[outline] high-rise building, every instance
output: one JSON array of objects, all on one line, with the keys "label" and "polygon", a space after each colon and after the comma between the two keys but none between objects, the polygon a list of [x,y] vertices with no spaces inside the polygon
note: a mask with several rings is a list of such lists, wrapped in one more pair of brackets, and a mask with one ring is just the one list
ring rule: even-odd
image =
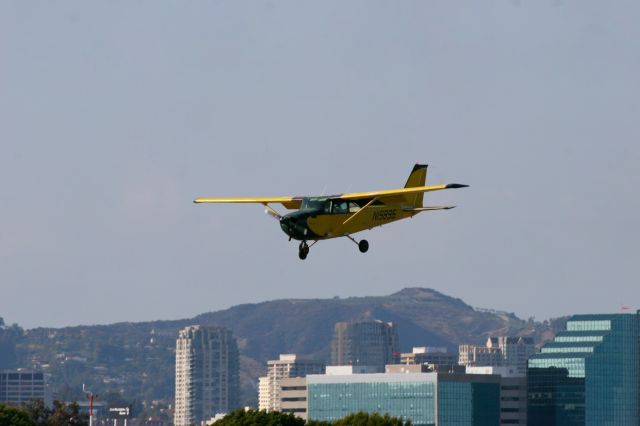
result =
[{"label": "high-rise building", "polygon": [[226,413],[239,407],[239,363],[237,345],[230,331],[220,327],[188,326],[180,331],[176,344],[176,381],[174,426],[186,426],[210,419],[219,413]]},{"label": "high-rise building", "polygon": [[259,393],[259,409],[269,411],[280,411],[280,401],[281,381],[285,378],[304,377],[308,374],[322,374],[326,371],[324,362],[313,359],[314,358],[303,357],[293,354],[281,354],[278,360],[269,360],[267,363],[268,369],[266,377],[260,378]]},{"label": "high-rise building", "polygon": [[376,320],[372,321],[340,322],[335,324],[334,337],[332,343],[332,365],[351,365],[374,366],[378,372],[384,372],[385,365],[395,363],[395,358],[399,353],[399,342],[397,330],[394,324]]},{"label": "high-rise building", "polygon": [[266,376],[262,377],[259,377],[258,390],[258,404],[259,410],[268,410],[269,405],[270,395],[269,378]]},{"label": "high-rise building", "polygon": [[558,333],[552,341],[545,344],[540,351],[528,360],[528,424],[532,426],[575,426],[602,426],[615,425],[636,426],[640,424],[640,341],[640,310],[637,314],[575,315],[566,322],[566,330]]},{"label": "high-rise building", "polygon": [[44,373],[27,370],[19,369],[17,370],[4,370],[0,371],[0,403],[7,403],[13,405],[19,405],[34,400],[41,400],[45,401],[45,380]]},{"label": "high-rise building", "polygon": [[479,426],[495,426],[499,424],[500,416],[500,377],[491,375],[475,375],[429,372],[415,372],[423,366],[417,365],[391,365],[388,373],[338,375],[334,374],[306,376],[307,390],[308,418],[312,420],[334,421],[360,411],[372,413],[387,414],[409,420],[416,426],[460,425]]}]

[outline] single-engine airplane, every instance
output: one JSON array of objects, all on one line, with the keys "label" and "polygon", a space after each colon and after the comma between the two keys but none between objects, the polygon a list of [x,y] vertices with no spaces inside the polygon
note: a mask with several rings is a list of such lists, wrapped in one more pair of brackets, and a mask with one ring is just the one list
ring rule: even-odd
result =
[{"label": "single-engine airplane", "polygon": [[[328,196],[234,198],[196,198],[193,203],[256,203],[265,205],[266,212],[278,220],[283,231],[289,236],[289,240],[294,239],[301,241],[299,245],[299,259],[306,259],[310,247],[321,240],[342,237],[346,237],[358,245],[360,252],[365,253],[369,247],[367,240],[356,241],[351,235],[358,232],[399,220],[412,217],[421,212],[450,209],[456,206],[423,206],[424,193],[438,190],[467,187],[469,185],[457,184],[426,186],[427,165],[415,164],[404,188],[378,191],[353,193]],[[282,215],[268,205],[278,203],[289,209],[296,209],[296,211]]]}]

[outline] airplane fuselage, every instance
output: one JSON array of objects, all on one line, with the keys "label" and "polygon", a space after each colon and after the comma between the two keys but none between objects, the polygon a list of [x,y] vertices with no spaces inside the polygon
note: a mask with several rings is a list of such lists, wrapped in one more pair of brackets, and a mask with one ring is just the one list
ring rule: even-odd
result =
[{"label": "airplane fuselage", "polygon": [[348,203],[338,199],[329,197],[310,197],[304,200],[301,209],[283,216],[280,220],[280,225],[283,231],[290,237],[297,240],[321,240],[349,235],[399,220],[414,216],[415,212],[407,211],[400,205],[389,205],[381,204],[368,206],[365,211],[358,213],[366,201],[357,203],[352,202]]}]

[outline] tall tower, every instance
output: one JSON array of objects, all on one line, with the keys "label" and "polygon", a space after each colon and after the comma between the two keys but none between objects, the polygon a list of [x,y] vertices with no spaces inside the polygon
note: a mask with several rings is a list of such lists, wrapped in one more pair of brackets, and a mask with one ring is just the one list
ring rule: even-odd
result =
[{"label": "tall tower", "polygon": [[237,345],[230,331],[220,327],[190,326],[180,331],[176,344],[176,378],[174,426],[186,426],[208,420],[218,413],[226,413],[239,407],[239,366]]},{"label": "tall tower", "polygon": [[332,345],[332,365],[373,366],[380,372],[385,372],[385,365],[394,363],[394,358],[399,351],[398,336],[397,330],[394,324],[377,320],[373,321],[341,322],[335,324],[335,330]]}]

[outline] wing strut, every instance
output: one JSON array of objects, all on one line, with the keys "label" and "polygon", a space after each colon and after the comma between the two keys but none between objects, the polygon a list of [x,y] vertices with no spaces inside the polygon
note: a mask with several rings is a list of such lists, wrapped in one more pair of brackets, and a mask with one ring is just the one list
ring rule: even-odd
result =
[{"label": "wing strut", "polygon": [[279,221],[282,217],[276,210],[271,207],[266,203],[263,203],[263,204],[265,208],[265,213],[266,213],[275,218]]},{"label": "wing strut", "polygon": [[373,203],[379,199],[376,197],[375,196],[372,200],[365,204],[365,206],[364,206],[355,213],[347,218],[343,223],[342,225],[344,225],[346,224],[355,217],[359,215],[359,214]]}]

